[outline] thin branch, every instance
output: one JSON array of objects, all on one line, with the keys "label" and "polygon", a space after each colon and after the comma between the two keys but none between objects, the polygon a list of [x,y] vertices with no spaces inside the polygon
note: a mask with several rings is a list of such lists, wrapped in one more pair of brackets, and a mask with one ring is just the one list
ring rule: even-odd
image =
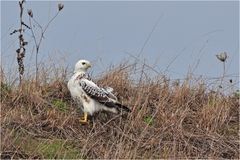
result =
[{"label": "thin branch", "polygon": [[[38,51],[43,38],[44,38],[44,34],[49,26],[57,16],[58,15],[60,11],[58,11],[54,17],[50,20],[42,32],[41,35],[38,45],[37,50]],[[39,24],[39,26],[40,26],[40,25]]]},{"label": "thin branch", "polygon": [[56,18],[60,11],[58,11],[54,17],[49,21],[44,30],[43,33],[45,33],[47,29],[54,19]]},{"label": "thin branch", "polygon": [[33,16],[32,18],[33,20],[41,30],[43,33],[43,28],[37,21]]},{"label": "thin branch", "polygon": [[155,68],[149,65],[144,62],[141,61],[138,57],[133,55],[133,54],[130,53],[125,51],[125,53],[137,60],[139,62],[140,62],[147,67],[153,71],[157,74],[162,74],[159,72],[155,69],[153,69]]},{"label": "thin branch", "polygon": [[[29,10],[28,15],[29,13],[29,21],[31,30],[35,45],[36,49],[35,62],[36,67],[35,80],[37,85],[38,79],[38,56],[41,43],[44,37],[44,35],[46,31],[55,18],[57,17],[59,13],[62,9],[64,7],[61,3],[60,6],[58,4],[58,8],[59,10],[58,11],[47,24],[45,28],[43,30],[43,27],[39,24],[35,18],[33,18],[33,15],[32,10]],[[33,22],[37,24],[37,25],[41,30],[39,41],[37,41],[36,34],[34,32],[32,22],[32,18],[33,20]]]},{"label": "thin branch", "polygon": [[156,28],[160,21],[163,16],[163,13],[158,19],[154,25],[151,31],[147,37],[147,38],[144,43],[139,53],[138,54],[138,58],[140,56],[144,49],[151,37]]},{"label": "thin branch", "polygon": [[[22,84],[22,80],[24,72],[24,68],[23,59],[25,56],[25,48],[24,46],[28,43],[24,41],[23,33],[24,31],[23,27],[26,26],[24,22],[23,21],[23,12],[24,8],[23,7],[23,3],[26,1],[19,1],[20,13],[20,29],[18,30],[19,34],[18,39],[19,37],[19,48],[16,50],[17,54],[17,60],[19,68],[19,75],[20,85]],[[17,32],[15,29],[10,35],[11,35]]]},{"label": "thin branch", "polygon": [[37,46],[37,42],[35,34],[33,28],[31,18],[29,15],[29,20],[30,28],[32,35],[32,36],[34,40],[35,45]]}]

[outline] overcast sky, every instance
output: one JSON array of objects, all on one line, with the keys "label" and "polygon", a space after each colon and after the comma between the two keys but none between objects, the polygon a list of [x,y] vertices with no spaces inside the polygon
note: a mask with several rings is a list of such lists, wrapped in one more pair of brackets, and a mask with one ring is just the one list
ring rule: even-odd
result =
[{"label": "overcast sky", "polygon": [[[163,72],[176,56],[177,57],[169,68],[167,74],[175,78],[183,78],[192,66],[198,63],[198,67],[194,70],[194,74],[212,77],[221,75],[222,67],[215,55],[221,52],[225,51],[229,54],[229,58],[227,62],[227,74],[239,75],[239,1],[225,2],[204,1],[200,2],[187,1],[169,2],[160,1],[148,2],[129,2],[125,1],[119,2],[88,2],[78,1],[66,2],[62,1],[64,8],[47,30],[46,34],[40,49],[40,57],[43,62],[51,57],[60,59],[65,56],[65,65],[74,66],[78,59],[87,59],[93,62],[95,72],[103,71],[111,64],[117,64],[125,59],[134,60],[129,54],[136,56],[141,52],[139,59],[144,60],[149,64],[156,64],[155,69],[160,72]],[[2,63],[5,67],[16,66],[15,51],[18,47],[17,34],[10,36],[9,33],[19,27],[19,7],[17,2],[13,2],[1,1],[1,45]],[[32,8],[35,19],[44,27],[49,20],[57,11],[57,1],[27,2],[25,6],[24,19],[27,24],[29,24],[28,18],[26,10]],[[27,47],[26,60],[28,65],[34,65],[34,60],[32,51],[34,42],[31,36],[31,32],[27,31],[25,35],[26,39],[29,43]],[[148,41],[147,40],[152,31]]]}]

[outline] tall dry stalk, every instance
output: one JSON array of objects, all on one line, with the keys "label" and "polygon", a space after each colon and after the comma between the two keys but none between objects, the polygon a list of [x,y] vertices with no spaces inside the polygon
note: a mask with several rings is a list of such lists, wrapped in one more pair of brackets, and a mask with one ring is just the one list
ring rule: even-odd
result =
[{"label": "tall dry stalk", "polygon": [[16,50],[17,54],[17,60],[18,64],[19,76],[20,86],[22,83],[22,82],[24,71],[24,62],[23,60],[25,56],[26,51],[25,46],[26,45],[29,43],[25,41],[24,38],[23,34],[25,30],[24,27],[28,28],[29,30],[29,26],[24,23],[23,18],[23,13],[24,9],[23,5],[25,2],[24,0],[20,0],[19,2],[20,12],[20,28],[10,33],[10,35],[14,35],[12,34],[19,32],[19,37],[18,35],[19,41],[19,48]]},{"label": "tall dry stalk", "polygon": [[226,73],[226,63],[225,65],[226,61],[226,58],[227,60],[228,56],[226,52],[223,52],[221,53],[217,55],[216,54],[217,59],[221,61],[223,64],[223,71],[220,84],[220,88],[222,88],[222,84]]},{"label": "tall dry stalk", "polygon": [[[38,63],[38,59],[39,51],[42,41],[44,37],[45,33],[50,25],[53,21],[58,15],[60,11],[64,8],[64,5],[60,3],[58,5],[58,10],[56,14],[51,18],[45,27],[42,27],[42,25],[40,25],[36,19],[34,19],[32,10],[30,8],[28,11],[29,18],[30,30],[31,30],[32,36],[34,40],[34,44],[36,48],[35,53],[35,80],[37,85],[38,83],[38,75],[39,77],[38,72],[39,72]],[[33,28],[33,23],[34,23],[39,27],[41,31],[39,37],[41,38],[37,39],[36,31]]]}]

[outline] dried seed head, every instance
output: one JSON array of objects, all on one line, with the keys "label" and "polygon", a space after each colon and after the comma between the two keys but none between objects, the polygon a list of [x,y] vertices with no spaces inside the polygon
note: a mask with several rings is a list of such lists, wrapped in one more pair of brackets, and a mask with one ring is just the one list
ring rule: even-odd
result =
[{"label": "dried seed head", "polygon": [[20,53],[20,48],[19,48],[15,51],[18,53]]},{"label": "dried seed head", "polygon": [[58,10],[61,11],[64,7],[65,6],[61,3],[59,3],[58,6]]},{"label": "dried seed head", "polygon": [[27,45],[29,43],[25,41],[23,42],[23,46]]},{"label": "dried seed head", "polygon": [[220,53],[217,55],[216,56],[220,61],[225,62],[227,58],[228,57],[226,52],[221,52],[223,53]]},{"label": "dried seed head", "polygon": [[27,1],[24,0],[20,0],[19,3],[20,4],[22,4]]},{"label": "dried seed head", "polygon": [[33,17],[33,13],[31,9],[28,10],[28,15],[31,17]]}]

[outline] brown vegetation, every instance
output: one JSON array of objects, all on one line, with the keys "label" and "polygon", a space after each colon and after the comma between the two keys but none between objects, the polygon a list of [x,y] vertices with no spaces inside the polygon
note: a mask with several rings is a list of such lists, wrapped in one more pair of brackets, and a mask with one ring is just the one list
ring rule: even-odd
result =
[{"label": "brown vegetation", "polygon": [[46,79],[42,78],[37,91],[35,88],[35,82],[30,79],[24,80],[21,89],[10,85],[1,77],[1,158],[67,158],[71,159],[80,158],[99,158],[103,159],[138,158],[210,158],[233,158],[237,159],[239,155],[239,95],[224,95],[217,91],[211,91],[206,87],[202,81],[196,82],[191,86],[191,79],[187,79],[180,83],[173,84],[163,76],[156,78],[151,78],[145,75],[142,70],[138,80],[133,81],[130,75],[137,71],[131,66],[123,65],[110,71],[96,80],[102,86],[111,86],[122,102],[133,110],[131,114],[116,115],[109,113],[99,113],[94,116],[88,125],[79,124],[80,112],[72,101],[66,86],[66,80],[60,76],[56,77],[54,81],[50,82]]}]

